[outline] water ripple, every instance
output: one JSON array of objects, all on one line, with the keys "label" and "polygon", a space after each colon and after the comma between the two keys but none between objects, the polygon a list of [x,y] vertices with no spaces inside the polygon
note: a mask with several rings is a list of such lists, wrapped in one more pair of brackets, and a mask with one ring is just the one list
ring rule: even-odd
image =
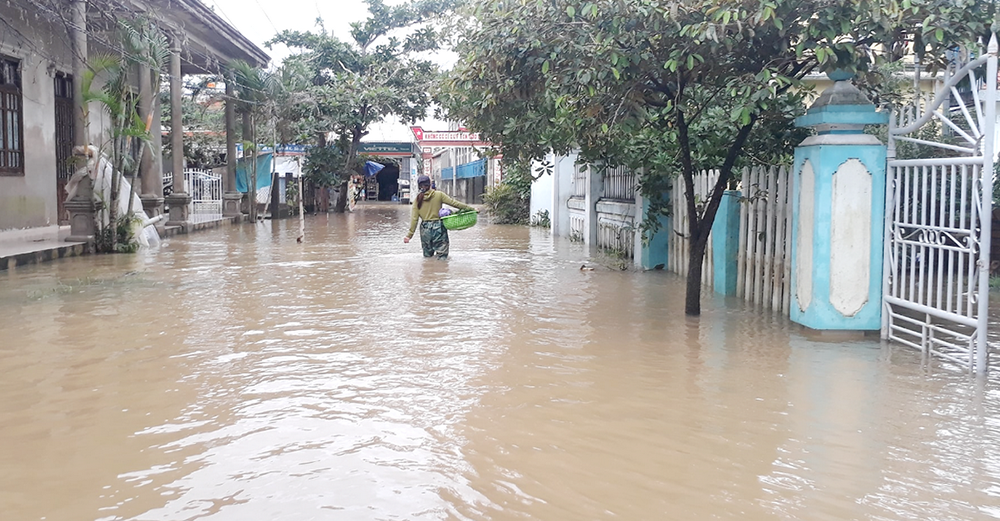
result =
[{"label": "water ripple", "polygon": [[296,244],[297,221],[264,222],[169,239],[162,247],[136,255],[76,258],[0,274],[0,465],[0,502],[6,519],[78,520],[533,519],[1000,519],[1000,387],[876,341],[815,342],[787,321],[733,300],[707,295],[701,319],[683,317],[683,282],[672,274],[608,270],[581,245],[554,239],[541,229],[482,225],[452,235],[452,258],[447,262],[422,259],[418,244],[402,245],[408,207],[367,205],[355,214],[309,217],[305,244]]}]

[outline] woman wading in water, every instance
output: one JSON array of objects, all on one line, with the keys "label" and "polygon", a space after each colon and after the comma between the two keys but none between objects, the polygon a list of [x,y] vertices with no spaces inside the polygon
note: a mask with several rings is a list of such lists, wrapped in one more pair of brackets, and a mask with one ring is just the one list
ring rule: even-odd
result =
[{"label": "woman wading in water", "polygon": [[457,201],[440,191],[431,188],[431,181],[429,177],[421,174],[418,178],[418,188],[419,192],[413,207],[409,233],[404,239],[404,243],[408,243],[414,234],[419,220],[420,220],[420,236],[424,257],[431,257],[436,255],[439,259],[447,259],[449,251],[449,237],[446,229],[441,221],[440,211],[444,203],[460,209],[478,211],[470,206]]}]

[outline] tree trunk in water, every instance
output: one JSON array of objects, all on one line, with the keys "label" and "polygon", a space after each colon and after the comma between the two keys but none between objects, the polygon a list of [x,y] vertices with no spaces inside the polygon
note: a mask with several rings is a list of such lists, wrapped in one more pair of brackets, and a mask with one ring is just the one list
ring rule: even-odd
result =
[{"label": "tree trunk in water", "polygon": [[691,316],[696,316],[700,315],[700,298],[702,287],[703,262],[707,244],[707,237],[699,240],[700,234],[695,236],[691,243],[691,248],[689,252],[689,265],[687,277],[685,304],[685,314]]},{"label": "tree trunk in water", "polygon": [[[328,198],[323,197],[329,192],[329,186],[314,184],[311,180],[310,182],[313,204],[313,213],[325,213],[329,212]],[[328,142],[326,132],[318,132],[316,136],[318,147],[324,149],[328,147]]]},{"label": "tree trunk in water", "polygon": [[348,181],[343,181],[340,185],[339,189],[339,193],[335,207],[334,211],[338,213],[344,213],[346,209],[347,205],[348,191]]},{"label": "tree trunk in water", "polygon": [[345,172],[348,178],[342,181],[340,185],[338,198],[335,208],[335,212],[340,213],[346,212],[348,195],[348,181],[349,177],[353,172],[353,165],[359,148],[360,140],[365,133],[359,128],[355,128],[352,132],[352,140],[347,155],[347,160],[345,166]]}]

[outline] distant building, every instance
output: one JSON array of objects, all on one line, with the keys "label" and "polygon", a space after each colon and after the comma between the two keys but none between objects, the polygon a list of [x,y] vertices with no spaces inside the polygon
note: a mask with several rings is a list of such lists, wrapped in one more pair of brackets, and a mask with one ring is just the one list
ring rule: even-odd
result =
[{"label": "distant building", "polygon": [[482,196],[487,190],[502,181],[501,157],[481,157],[493,145],[480,139],[479,135],[460,129],[444,131],[426,131],[420,127],[415,126],[411,128],[420,152],[423,165],[422,174],[427,175],[433,179],[438,187],[457,199],[468,204],[482,203]]},{"label": "distant building", "polygon": [[408,202],[411,178],[417,171],[417,146],[412,142],[364,142],[360,143],[359,154],[374,156],[376,161],[380,158],[388,159],[383,168],[366,180],[366,199],[371,200]]}]

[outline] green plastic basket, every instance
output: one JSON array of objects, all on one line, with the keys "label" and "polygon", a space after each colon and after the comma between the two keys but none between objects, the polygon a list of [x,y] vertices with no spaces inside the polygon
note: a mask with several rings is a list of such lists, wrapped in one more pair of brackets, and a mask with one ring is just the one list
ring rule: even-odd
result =
[{"label": "green plastic basket", "polygon": [[441,219],[445,228],[449,230],[461,230],[469,228],[473,226],[477,223],[477,212],[473,211],[464,211],[446,216]]}]

